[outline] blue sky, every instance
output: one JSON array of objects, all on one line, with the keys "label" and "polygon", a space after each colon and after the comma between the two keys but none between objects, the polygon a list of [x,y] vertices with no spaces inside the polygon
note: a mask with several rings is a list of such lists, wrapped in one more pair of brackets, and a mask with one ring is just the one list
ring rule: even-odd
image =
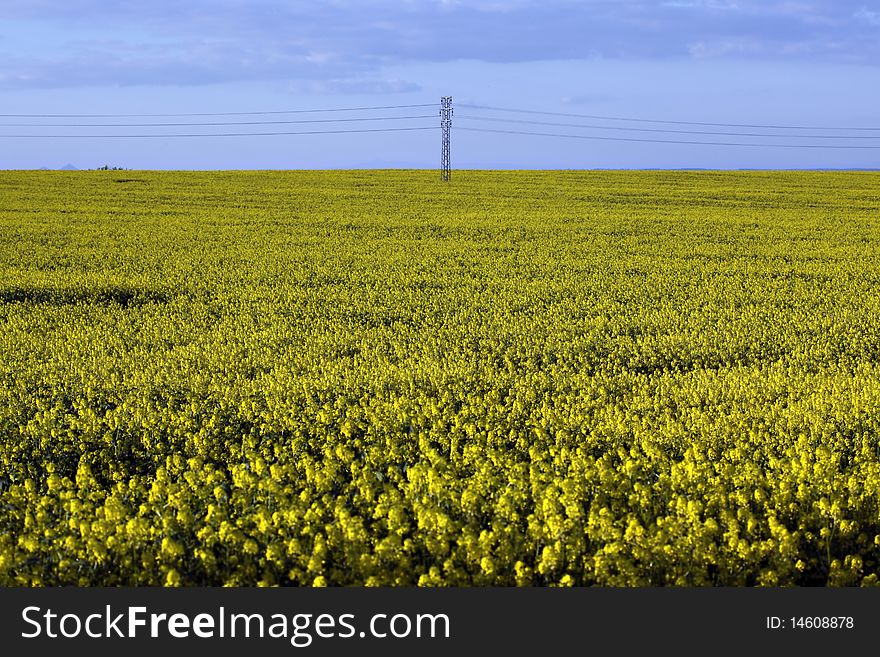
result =
[{"label": "blue sky", "polygon": [[[879,167],[880,150],[751,148],[575,139],[464,131],[464,127],[663,140],[880,145],[880,131],[855,132],[704,127],[506,113],[468,108],[469,104],[586,115],[733,124],[880,127],[880,2],[841,0],[359,0],[295,1],[245,0],[0,0],[0,112],[7,114],[148,114],[267,111],[438,103],[440,95],[452,95],[456,101],[452,161],[459,168],[721,167]],[[102,139],[0,138],[0,168],[120,165],[130,168],[242,168],[435,167],[439,159],[439,132],[435,131],[213,138]],[[296,120],[370,116],[381,120],[360,124],[276,124],[265,126],[95,128],[3,125],[0,134],[155,134],[164,132],[259,131],[436,126],[435,118],[388,120],[381,117],[436,115],[436,107],[351,113],[167,119],[70,119],[0,118],[4,124]],[[699,131],[858,136],[854,139],[763,138],[691,134]],[[489,121],[493,118],[593,125],[587,128]],[[623,131],[634,127],[687,133]]]}]

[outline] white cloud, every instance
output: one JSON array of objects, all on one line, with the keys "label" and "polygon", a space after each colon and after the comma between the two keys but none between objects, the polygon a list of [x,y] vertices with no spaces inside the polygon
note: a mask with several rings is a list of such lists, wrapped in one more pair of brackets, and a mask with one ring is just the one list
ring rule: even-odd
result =
[{"label": "white cloud", "polygon": [[736,10],[740,8],[737,2],[722,0],[668,0],[661,3],[661,6],[670,8],[683,9],[700,9],[723,10]]},{"label": "white cloud", "polygon": [[[4,32],[22,25],[22,36],[15,45],[0,43],[0,82],[3,87],[141,84],[203,84],[230,81],[280,80],[373,81],[387,66],[467,60],[514,63],[556,60],[762,57],[766,59],[880,63],[880,41],[877,37],[878,12],[867,8],[862,0],[542,0],[328,0],[321,2],[266,0],[139,0],[3,0]],[[118,43],[110,45],[105,35],[112,35]]]},{"label": "white cloud", "polygon": [[858,19],[864,21],[872,25],[880,26],[880,12],[873,11],[863,7],[854,15]]},{"label": "white cloud", "polygon": [[699,41],[689,46],[688,51],[693,57],[698,59],[717,58],[728,56],[739,56],[751,54],[759,54],[762,49],[762,45],[750,39],[729,39],[712,42]]}]

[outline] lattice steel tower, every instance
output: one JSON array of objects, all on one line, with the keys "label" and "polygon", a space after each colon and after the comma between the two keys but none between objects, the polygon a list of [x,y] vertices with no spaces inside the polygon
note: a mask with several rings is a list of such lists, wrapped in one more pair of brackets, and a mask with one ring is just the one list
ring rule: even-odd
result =
[{"label": "lattice steel tower", "polygon": [[450,135],[452,123],[453,108],[451,96],[445,96],[441,98],[441,106],[440,110],[442,139],[441,156],[441,180],[446,181],[450,181],[450,171],[451,167],[450,152]]}]

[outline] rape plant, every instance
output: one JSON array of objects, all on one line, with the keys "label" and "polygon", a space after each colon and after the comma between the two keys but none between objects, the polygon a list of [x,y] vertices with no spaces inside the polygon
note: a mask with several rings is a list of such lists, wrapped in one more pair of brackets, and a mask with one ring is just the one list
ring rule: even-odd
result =
[{"label": "rape plant", "polygon": [[0,585],[616,585],[872,585],[880,564],[880,176],[874,173],[566,172],[462,172],[447,186],[429,172],[124,172],[3,172],[0,182]]}]

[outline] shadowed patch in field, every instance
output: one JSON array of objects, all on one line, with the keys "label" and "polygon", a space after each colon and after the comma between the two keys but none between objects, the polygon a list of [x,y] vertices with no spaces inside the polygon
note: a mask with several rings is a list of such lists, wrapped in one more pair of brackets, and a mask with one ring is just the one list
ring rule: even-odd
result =
[{"label": "shadowed patch in field", "polygon": [[28,303],[55,306],[86,304],[115,305],[125,308],[152,303],[164,303],[168,301],[168,296],[162,292],[122,286],[108,286],[104,287],[76,289],[66,289],[31,287],[14,287],[0,288],[0,304]]}]

